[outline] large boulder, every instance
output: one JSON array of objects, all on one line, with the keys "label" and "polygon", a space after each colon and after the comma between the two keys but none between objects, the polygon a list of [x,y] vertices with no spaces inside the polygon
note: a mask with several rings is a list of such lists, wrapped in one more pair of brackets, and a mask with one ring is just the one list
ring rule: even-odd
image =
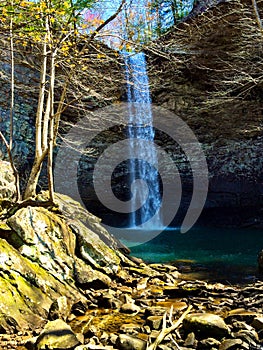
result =
[{"label": "large boulder", "polygon": [[0,333],[11,333],[16,332],[22,329],[34,329],[42,326],[48,314],[49,309],[53,301],[62,295],[66,296],[72,303],[79,300],[86,301],[83,296],[73,284],[66,283],[53,276],[48,270],[36,263],[21,255],[18,250],[13,247],[4,239],[0,239],[0,308]]},{"label": "large boulder", "polygon": [[190,314],[186,316],[183,322],[184,329],[189,332],[193,332],[199,336],[212,337],[216,339],[220,339],[230,334],[230,330],[224,321],[223,318],[218,315],[213,314],[209,313],[193,313],[195,314]]},{"label": "large boulder", "polygon": [[[65,305],[70,308],[74,303],[81,302],[87,306],[87,300],[83,293],[83,289],[108,288],[121,269],[121,261],[127,260],[117,249],[119,244],[101,225],[99,219],[90,214],[76,202],[65,196],[56,195],[57,208],[53,211],[39,206],[29,206],[18,209],[7,219],[0,222],[0,332],[12,333],[22,329],[33,329],[41,327],[51,313],[51,305],[62,296],[66,297]],[[59,315],[66,320],[67,315]],[[41,196],[37,199],[44,199],[44,195]],[[100,237],[106,237],[103,241]]]},{"label": "large boulder", "polygon": [[57,319],[58,320],[51,321],[46,324],[43,331],[39,336],[36,341],[35,348],[37,350],[49,350],[47,349],[54,350],[52,349],[61,350],[72,349],[79,345],[80,341],[72,330],[70,326],[66,324],[63,320]]}]

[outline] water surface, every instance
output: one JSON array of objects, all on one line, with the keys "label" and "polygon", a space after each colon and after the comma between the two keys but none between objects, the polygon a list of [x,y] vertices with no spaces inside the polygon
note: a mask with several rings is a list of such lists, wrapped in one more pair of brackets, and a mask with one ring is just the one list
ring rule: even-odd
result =
[{"label": "water surface", "polygon": [[[257,274],[257,256],[260,250],[263,249],[263,229],[239,229],[205,228],[194,228],[184,234],[180,233],[179,229],[172,229],[166,230],[153,239],[143,244],[136,245],[136,241],[132,239],[135,235],[126,236],[123,242],[130,247],[132,255],[141,258],[150,263],[172,263],[192,272],[199,271],[196,277],[205,278],[212,280],[235,282],[236,281],[251,281],[259,277]],[[137,231],[137,239],[140,234],[145,234]]]}]

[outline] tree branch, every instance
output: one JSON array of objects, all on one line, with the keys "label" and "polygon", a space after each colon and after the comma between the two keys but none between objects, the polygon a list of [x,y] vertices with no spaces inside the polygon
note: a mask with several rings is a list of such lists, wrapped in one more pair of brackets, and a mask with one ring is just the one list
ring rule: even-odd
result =
[{"label": "tree branch", "polygon": [[122,0],[122,1],[119,7],[115,13],[106,20],[100,25],[96,28],[96,29],[92,34],[89,41],[93,40],[97,33],[102,30],[105,26],[117,17],[120,12],[121,12],[124,5],[126,1],[127,0]]},{"label": "tree branch", "polygon": [[156,339],[151,345],[147,346],[147,350],[156,350],[158,346],[163,340],[167,335],[179,327],[182,322],[188,313],[191,311],[192,307],[190,304],[187,309],[180,317],[177,321],[173,323],[171,327],[166,328],[166,314],[164,315],[163,322],[163,327]]}]

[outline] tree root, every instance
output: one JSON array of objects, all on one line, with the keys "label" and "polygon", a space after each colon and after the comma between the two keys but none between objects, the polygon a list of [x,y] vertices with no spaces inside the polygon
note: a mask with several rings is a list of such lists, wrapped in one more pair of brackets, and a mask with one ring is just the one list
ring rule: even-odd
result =
[{"label": "tree root", "polygon": [[41,207],[48,208],[53,207],[57,208],[58,206],[54,201],[48,200],[45,201],[37,200],[33,198],[30,198],[25,200],[17,202],[13,202],[5,200],[4,202],[5,210],[1,212],[0,213],[0,218],[2,219],[6,219],[11,216],[15,214],[15,212],[22,208],[29,207],[27,206],[36,207]]}]

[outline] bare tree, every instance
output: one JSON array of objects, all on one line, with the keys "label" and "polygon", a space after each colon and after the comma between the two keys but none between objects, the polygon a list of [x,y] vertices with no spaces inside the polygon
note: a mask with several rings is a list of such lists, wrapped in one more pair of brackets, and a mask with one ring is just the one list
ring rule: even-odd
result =
[{"label": "bare tree", "polygon": [[80,30],[83,23],[82,12],[83,8],[90,5],[93,1],[76,1],[72,3],[47,0],[40,0],[33,3],[28,1],[11,0],[4,2],[0,8],[0,30],[5,40],[10,42],[11,88],[10,125],[10,143],[8,144],[2,132],[0,136],[7,148],[11,161],[13,139],[14,87],[15,65],[25,65],[40,73],[35,124],[35,153],[34,160],[23,196],[24,201],[34,198],[36,194],[36,189],[43,163],[47,159],[49,194],[50,202],[54,202],[53,175],[52,171],[53,163],[53,153],[59,127],[61,115],[70,105],[79,108],[79,102],[85,89],[76,96],[72,83],[82,74],[82,79],[89,75],[85,70],[90,62],[90,54],[93,50],[93,58],[100,60],[108,59],[106,53],[100,54],[101,43],[94,43],[95,38],[99,31],[117,16],[121,10],[125,1],[123,0],[116,12],[111,15],[105,22],[101,23],[90,33]]}]

